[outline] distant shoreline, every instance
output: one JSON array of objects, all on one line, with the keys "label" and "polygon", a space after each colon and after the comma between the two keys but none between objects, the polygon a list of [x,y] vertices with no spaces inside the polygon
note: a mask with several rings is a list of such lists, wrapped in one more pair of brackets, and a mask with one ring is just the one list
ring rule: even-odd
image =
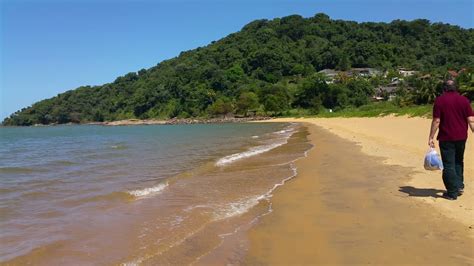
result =
[{"label": "distant shoreline", "polygon": [[234,117],[212,118],[205,119],[201,118],[186,118],[180,119],[176,118],[163,120],[153,119],[129,119],[113,121],[95,122],[80,123],[76,123],[52,124],[37,124],[29,126],[6,126],[0,125],[0,127],[42,127],[72,125],[90,125],[113,126],[121,126],[144,125],[171,125],[194,124],[208,124],[231,123],[239,123],[257,121],[270,120],[275,118],[270,117],[260,116],[256,116],[254,117]]},{"label": "distant shoreline", "polygon": [[165,120],[159,120],[147,119],[143,120],[137,119],[132,119],[113,121],[108,122],[92,123],[93,124],[103,125],[108,126],[117,126],[140,125],[167,125],[190,124],[205,124],[228,123],[237,123],[255,121],[269,120],[273,118],[267,117],[262,117],[247,117],[241,118],[231,117],[215,118],[205,119],[193,118],[177,119],[177,118]]}]

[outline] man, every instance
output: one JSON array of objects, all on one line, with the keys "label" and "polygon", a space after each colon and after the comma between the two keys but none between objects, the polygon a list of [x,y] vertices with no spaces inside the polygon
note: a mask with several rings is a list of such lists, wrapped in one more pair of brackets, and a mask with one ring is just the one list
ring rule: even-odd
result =
[{"label": "man", "polygon": [[433,118],[428,143],[430,147],[434,147],[434,136],[439,127],[438,140],[444,167],[442,175],[444,184],[447,191],[442,196],[449,200],[456,200],[458,196],[462,195],[464,188],[464,180],[463,173],[465,144],[467,139],[468,124],[474,133],[474,114],[468,99],[457,92],[456,84],[453,80],[449,80],[444,83],[444,93],[440,96],[436,98],[433,108]]}]

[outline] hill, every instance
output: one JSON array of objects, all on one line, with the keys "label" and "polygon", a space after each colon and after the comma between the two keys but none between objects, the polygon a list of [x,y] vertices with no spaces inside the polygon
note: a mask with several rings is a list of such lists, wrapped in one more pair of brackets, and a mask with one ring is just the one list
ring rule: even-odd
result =
[{"label": "hill", "polygon": [[3,121],[3,125],[26,125],[60,123],[78,123],[136,118],[145,119],[149,118],[202,117],[233,113],[265,112],[272,114],[279,114],[292,107],[317,109],[321,106],[327,108],[344,108],[348,106],[359,106],[366,103],[373,90],[374,84],[363,80],[355,80],[341,86],[328,86],[317,72],[326,68],[344,70],[354,67],[370,67],[387,70],[399,67],[433,73],[441,73],[447,70],[474,66],[474,30],[421,19],[410,21],[395,20],[390,23],[361,23],[330,19],[326,14],[317,14],[313,17],[307,18],[295,15],[269,20],[256,20],[246,25],[239,31],[206,46],[183,52],[178,57],[163,61],[150,69],[143,69],[119,77],[113,82],[98,86],[85,86],[59,94],[52,98],[40,101],[11,115]]}]

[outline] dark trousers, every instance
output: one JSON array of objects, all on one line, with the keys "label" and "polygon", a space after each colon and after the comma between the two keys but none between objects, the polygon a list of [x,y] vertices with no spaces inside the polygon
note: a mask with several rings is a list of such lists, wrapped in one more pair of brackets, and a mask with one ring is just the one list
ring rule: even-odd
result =
[{"label": "dark trousers", "polygon": [[443,165],[444,167],[442,176],[444,184],[446,188],[448,195],[453,196],[457,196],[458,190],[464,188],[464,178],[463,173],[465,144],[466,140],[461,141],[440,141],[439,144]]}]

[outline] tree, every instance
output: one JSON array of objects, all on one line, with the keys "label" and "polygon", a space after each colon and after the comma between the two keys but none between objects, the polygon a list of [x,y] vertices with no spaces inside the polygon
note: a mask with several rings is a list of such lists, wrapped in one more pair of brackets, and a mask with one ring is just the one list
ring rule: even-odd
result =
[{"label": "tree", "polygon": [[456,79],[456,81],[458,85],[460,93],[467,97],[472,101],[474,101],[474,75],[472,71],[473,70],[463,70]]},{"label": "tree", "polygon": [[267,86],[263,88],[259,97],[261,99],[263,99],[264,108],[267,113],[270,112],[274,114],[278,115],[287,110],[288,110],[290,103],[290,96],[286,88],[281,85],[270,85],[272,86]]},{"label": "tree", "polygon": [[225,74],[227,79],[232,82],[236,82],[240,80],[244,77],[245,74],[243,69],[242,68],[239,64],[237,64],[227,70]]},{"label": "tree", "polygon": [[295,96],[295,101],[294,105],[304,108],[314,108],[315,98],[319,98],[321,100],[322,95],[327,93],[330,90],[326,82],[326,77],[321,74],[316,74],[311,77],[307,79],[298,87],[297,92]]},{"label": "tree", "polygon": [[225,116],[233,112],[233,106],[231,102],[228,98],[223,97],[219,97],[213,104],[209,106],[208,111],[212,116]]},{"label": "tree", "polygon": [[258,97],[255,93],[251,92],[245,92],[240,95],[238,100],[237,103],[237,108],[238,112],[247,116],[248,111],[257,109],[259,106],[259,102]]},{"label": "tree", "polygon": [[348,81],[347,85],[349,101],[349,104],[354,106],[357,107],[367,104],[369,102],[369,98],[374,94],[374,89],[370,82],[364,79],[353,78]]},{"label": "tree", "polygon": [[264,100],[264,106],[266,113],[271,112],[278,115],[279,114],[280,114],[287,109],[285,101],[280,97],[279,97],[276,95],[268,95]]},{"label": "tree", "polygon": [[344,55],[340,57],[338,62],[335,68],[338,70],[342,70],[343,71],[347,70],[351,68],[351,63],[348,56],[344,54]]}]

